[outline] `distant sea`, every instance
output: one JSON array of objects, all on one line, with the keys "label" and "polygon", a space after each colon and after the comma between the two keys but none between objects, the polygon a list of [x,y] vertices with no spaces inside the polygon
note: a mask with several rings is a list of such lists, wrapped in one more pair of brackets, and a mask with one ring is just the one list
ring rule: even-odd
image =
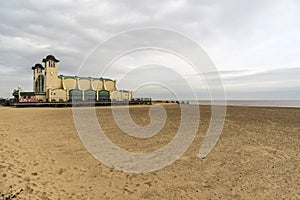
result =
[{"label": "distant sea", "polygon": [[[227,100],[226,103],[227,106],[244,106],[263,107],[291,107],[300,108],[300,100]],[[190,104],[199,105],[212,105],[210,104],[217,105],[222,105],[224,104],[223,101],[219,101],[217,100],[212,102],[207,100],[202,100],[198,101],[194,100],[190,100],[189,102]]]}]

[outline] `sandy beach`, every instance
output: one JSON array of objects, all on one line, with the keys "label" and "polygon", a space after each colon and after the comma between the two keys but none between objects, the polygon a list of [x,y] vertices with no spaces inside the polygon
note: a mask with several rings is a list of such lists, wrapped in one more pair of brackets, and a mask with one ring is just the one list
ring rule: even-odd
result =
[{"label": "sandy beach", "polygon": [[[0,107],[0,192],[5,193],[12,186],[13,191],[23,190],[17,199],[184,199],[300,199],[300,108],[228,107],[226,120],[222,134],[217,144],[211,153],[204,159],[199,159],[197,155],[201,144],[208,128],[210,117],[210,106],[201,106],[201,117],[199,130],[193,143],[183,156],[172,164],[158,171],[138,174],[122,172],[108,167],[96,160],[86,149],[79,138],[73,121],[72,108],[24,108]],[[127,150],[137,152],[149,152],[163,147],[174,137],[180,121],[180,114],[178,105],[164,105],[168,116],[164,129],[154,137],[147,139],[138,139],[125,134],[114,123],[110,107],[96,109],[99,121],[107,135],[115,145]],[[148,113],[149,106],[134,106],[129,110],[133,119],[138,125],[147,125],[150,120]]]}]

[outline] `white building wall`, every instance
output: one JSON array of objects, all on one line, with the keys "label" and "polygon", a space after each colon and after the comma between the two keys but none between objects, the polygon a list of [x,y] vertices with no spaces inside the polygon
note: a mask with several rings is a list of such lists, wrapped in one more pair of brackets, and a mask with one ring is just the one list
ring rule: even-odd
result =
[{"label": "white building wall", "polygon": [[114,101],[130,101],[132,98],[132,93],[130,91],[116,90],[114,91],[112,91],[111,94],[111,100]]}]

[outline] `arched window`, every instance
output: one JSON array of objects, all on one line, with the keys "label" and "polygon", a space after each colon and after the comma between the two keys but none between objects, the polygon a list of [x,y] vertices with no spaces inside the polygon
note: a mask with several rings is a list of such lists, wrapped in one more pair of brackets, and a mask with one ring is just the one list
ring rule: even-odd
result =
[{"label": "arched window", "polygon": [[44,76],[43,75],[39,75],[35,83],[36,88],[36,92],[44,92]]},{"label": "arched window", "polygon": [[49,60],[49,67],[55,67],[55,62],[53,60]]}]

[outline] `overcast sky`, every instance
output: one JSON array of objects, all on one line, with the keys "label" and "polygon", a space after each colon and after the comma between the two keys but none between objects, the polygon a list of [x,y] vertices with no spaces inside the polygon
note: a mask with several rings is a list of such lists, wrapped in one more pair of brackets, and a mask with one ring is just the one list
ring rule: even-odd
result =
[{"label": "overcast sky", "polygon": [[[134,1],[62,0],[41,1],[37,0],[11,0],[0,2],[0,97],[10,97],[13,89],[20,85],[24,91],[32,91],[32,73],[31,66],[37,63],[41,63],[43,57],[52,54],[60,60],[59,67],[59,74],[76,75],[82,62],[94,47],[100,43],[121,32],[136,28],[151,27],[158,27],[175,30],[191,38],[201,46],[214,63],[221,76],[228,99],[300,99],[300,2],[296,0],[249,0],[204,1],[198,0],[184,1],[168,0],[162,1],[138,0]],[[125,72],[136,66],[142,66],[142,68],[129,75],[131,81],[121,80],[117,87],[121,89],[137,89],[133,82],[138,83],[143,76],[149,81],[158,82],[164,79],[164,84],[178,90],[177,92],[191,98],[186,92],[182,83],[181,79],[187,79],[195,89],[198,96],[207,99],[209,94],[204,88],[205,84],[198,75],[188,68],[188,64],[164,52],[141,51],[122,58],[114,64],[114,68],[107,73],[108,78],[119,80]],[[170,97],[170,91],[156,84],[150,84],[144,87],[140,86],[136,94],[157,98]],[[165,66],[181,70],[181,75],[169,73]],[[216,78],[216,73],[213,69],[210,73],[204,73],[205,77],[212,80]],[[97,77],[101,76],[92,70],[86,70],[85,75]],[[106,68],[93,59],[98,68]],[[120,48],[128,43],[121,43]],[[169,38],[160,38],[165,41]],[[155,74],[162,75],[157,78]],[[143,61],[139,60],[144,55]]]}]

